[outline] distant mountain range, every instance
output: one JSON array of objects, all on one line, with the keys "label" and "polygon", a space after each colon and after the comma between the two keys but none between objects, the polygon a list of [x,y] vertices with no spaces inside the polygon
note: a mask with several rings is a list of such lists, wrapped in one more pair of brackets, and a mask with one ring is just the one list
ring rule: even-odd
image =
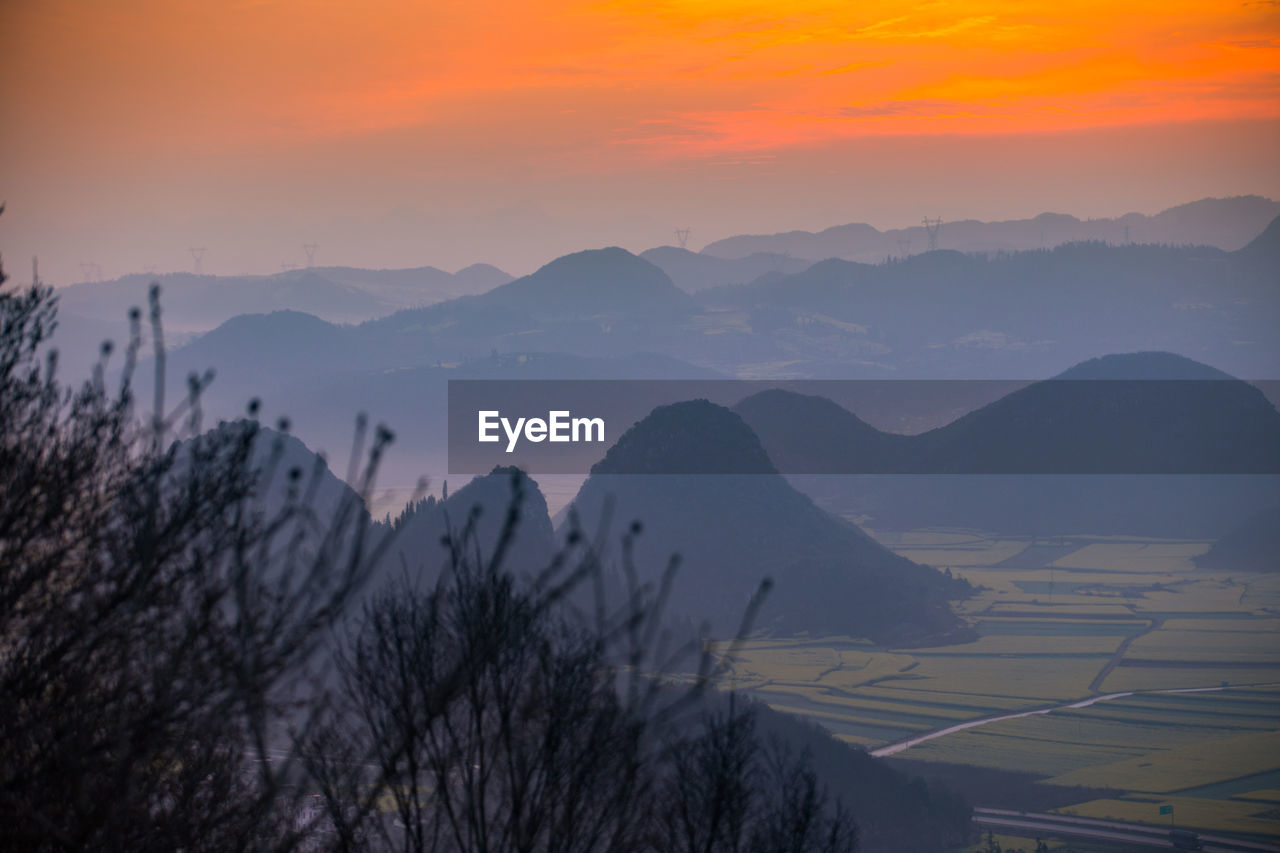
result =
[{"label": "distant mountain range", "polygon": [[[1031,384],[933,431],[911,436],[881,432],[829,400],[778,390],[753,395],[735,407],[783,470],[802,472],[863,471],[863,476],[793,476],[790,481],[832,512],[863,517],[873,529],[957,526],[1022,535],[1117,534],[1216,538],[1237,527],[1261,506],[1280,505],[1280,412],[1254,387],[1199,363],[1165,353],[1141,353],[1090,360],[1046,381]],[[1015,472],[1058,472],[1038,475]]]},{"label": "distant mountain range", "polygon": [[[759,584],[768,576],[774,584],[756,626],[784,633],[807,631],[864,636],[888,643],[942,642],[961,631],[946,602],[969,594],[967,585],[893,554],[850,523],[824,512],[780,477],[751,429],[732,411],[702,400],[659,407],[620,438],[593,470],[572,504],[586,530],[593,530],[608,511],[618,526],[638,519],[645,526],[635,548],[636,563],[645,580],[657,584],[668,555],[678,553],[682,560],[669,603],[674,615],[708,620],[717,637],[733,634]],[[677,470],[704,472],[699,474],[663,474]]]},{"label": "distant mountain range", "polygon": [[452,274],[432,267],[397,270],[367,270],[344,267],[320,267],[285,271],[272,275],[244,276],[195,275],[191,273],[131,274],[113,280],[77,284],[57,289],[61,312],[81,318],[122,325],[130,307],[147,305],[147,290],[153,281],[161,284],[166,328],[175,332],[206,331],[237,315],[287,310],[305,312],[335,323],[359,322],[388,314],[400,308],[421,306],[468,294],[482,293],[512,280],[511,276],[489,265],[477,264]]},{"label": "distant mountain range", "polygon": [[1280,414],[1257,388],[1199,363],[1168,353],[1138,353],[1109,356],[1083,363],[1050,380],[1033,383],[935,430],[911,436],[881,432],[827,399],[778,390],[762,392],[742,401],[734,408],[760,437],[773,460],[791,474],[1280,474]]},{"label": "distant mountain range", "polygon": [[[250,397],[260,397],[271,412],[291,413],[300,435],[313,445],[346,452],[353,415],[360,410],[389,423],[402,437],[393,453],[440,470],[428,446],[443,447],[443,390],[449,378],[858,378],[982,378],[1035,380],[1104,353],[1163,350],[1180,353],[1246,378],[1268,378],[1280,360],[1280,287],[1280,223],[1275,222],[1240,251],[1085,243],[988,259],[942,250],[875,267],[828,259],[791,275],[775,269],[752,282],[686,293],[652,262],[617,248],[576,253],[485,292],[394,313],[356,325],[341,325],[293,310],[238,316],[183,346],[169,348],[170,400],[183,394],[187,372],[219,371],[205,401],[214,416],[237,417]],[[67,354],[78,346],[97,347],[97,337],[80,336],[65,317],[55,344],[64,349],[63,371],[89,365]],[[944,422],[921,412],[913,420],[922,429]],[[136,377],[144,397],[151,372],[145,364]],[[168,291],[161,297],[167,324],[170,315]],[[968,410],[956,400],[948,412]]]},{"label": "distant mountain range", "polygon": [[742,259],[753,255],[780,256],[813,261],[835,258],[870,263],[922,253],[933,248],[973,252],[1004,252],[1051,248],[1068,242],[1097,241],[1119,245],[1133,243],[1177,245],[1206,245],[1232,251],[1243,247],[1280,213],[1280,203],[1256,195],[1218,199],[1205,199],[1171,208],[1152,216],[1134,213],[1118,217],[1082,220],[1066,214],[1045,213],[1030,219],[993,222],[966,220],[940,223],[933,242],[925,225],[882,231],[862,223],[835,226],[819,232],[795,231],[770,235],[740,235],[712,242],[702,249],[702,254],[729,259]]},{"label": "distant mountain range", "polygon": [[1036,378],[1106,352],[1166,350],[1213,363],[1247,378],[1268,378],[1280,358],[1275,329],[1280,327],[1280,226],[1273,222],[1247,246],[1230,254],[1219,249],[1080,243],[989,258],[942,250],[876,266],[831,259],[814,264],[801,273],[700,292],[699,301],[719,318],[724,331],[713,340],[700,341],[703,359],[675,352],[690,361],[738,360],[751,351],[756,375],[769,375],[757,365],[772,364],[771,378],[805,377]]},{"label": "distant mountain range", "polygon": [[[1079,243],[988,258],[944,250],[872,266],[832,258],[812,264],[758,255],[728,260],[674,249],[651,250],[644,258],[616,248],[575,252],[515,281],[490,267],[450,275],[431,270],[363,272],[330,267],[241,280],[173,274],[161,281],[164,322],[170,345],[190,340],[199,324],[235,321],[189,352],[206,360],[199,368],[247,359],[249,337],[269,339],[253,346],[273,365],[255,368],[253,378],[394,370],[461,363],[488,355],[553,352],[612,359],[652,351],[718,373],[754,378],[1039,378],[1101,353],[1152,350],[1178,352],[1250,378],[1263,377],[1280,361],[1280,288],[1275,287],[1280,263],[1280,226],[1274,225],[1236,252],[1207,248]],[[146,277],[138,277],[61,289],[63,369],[87,371],[102,337],[124,338],[126,306],[145,302]],[[434,275],[452,279],[451,287],[487,290],[391,313],[350,327],[330,321],[386,312],[412,298],[430,301],[422,283]],[[310,325],[289,312],[307,313],[335,328]],[[264,314],[260,321],[234,320],[242,314]]]},{"label": "distant mountain range", "polygon": [[811,265],[812,261],[775,253],[758,253],[738,258],[722,258],[708,253],[696,253],[683,248],[665,246],[644,251],[639,256],[663,270],[677,286],[691,293],[714,287],[749,283],[765,277],[774,277],[801,272]]}]

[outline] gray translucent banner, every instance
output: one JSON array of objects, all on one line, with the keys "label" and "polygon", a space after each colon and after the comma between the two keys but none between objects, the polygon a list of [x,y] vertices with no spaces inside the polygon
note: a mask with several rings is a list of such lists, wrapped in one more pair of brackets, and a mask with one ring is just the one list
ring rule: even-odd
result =
[{"label": "gray translucent banner", "polygon": [[[759,441],[778,474],[1280,474],[1280,416],[1272,402],[1277,383],[1230,380],[1060,380],[1033,383],[1013,380],[805,380],[783,381],[705,380],[451,380],[448,384],[449,473],[485,472],[497,466],[516,465],[531,474],[588,474],[625,435],[633,451],[643,444],[643,471],[626,467],[636,454],[619,452],[601,468],[611,473],[760,473],[759,454],[735,454],[744,441]],[[725,409],[686,407],[668,412],[662,427],[629,431],[659,407],[700,399]]]}]

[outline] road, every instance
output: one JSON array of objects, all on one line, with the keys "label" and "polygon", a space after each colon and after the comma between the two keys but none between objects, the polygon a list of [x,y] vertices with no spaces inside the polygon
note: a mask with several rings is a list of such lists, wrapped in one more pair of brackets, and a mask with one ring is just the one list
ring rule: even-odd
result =
[{"label": "road", "polygon": [[1262,686],[1276,686],[1274,682],[1267,683],[1239,684],[1223,686],[1142,690],[1091,696],[1080,700],[1011,713],[992,715],[978,718],[920,735],[915,735],[870,751],[874,757],[885,757],[897,754],[919,744],[956,732],[1007,720],[1051,713],[1056,710],[1085,708],[1094,704],[1137,695],[1170,694],[1212,692]]},{"label": "road", "polygon": [[[1031,813],[980,807],[974,809],[973,823],[982,828],[1022,835],[1088,839],[1123,844],[1136,849],[1175,849],[1169,839],[1169,828],[1044,813]],[[1280,846],[1231,838],[1207,833],[1199,833],[1205,853],[1280,853]]]}]

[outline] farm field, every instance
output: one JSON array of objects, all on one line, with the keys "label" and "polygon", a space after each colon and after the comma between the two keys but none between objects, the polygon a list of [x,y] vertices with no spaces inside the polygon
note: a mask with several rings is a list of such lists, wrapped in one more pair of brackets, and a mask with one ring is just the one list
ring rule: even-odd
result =
[{"label": "farm field", "polygon": [[[930,648],[888,649],[849,638],[753,639],[741,645],[728,680],[771,706],[812,719],[848,742],[917,761],[1028,773],[1060,791],[1094,789],[1093,798],[1063,808],[1063,812],[1160,824],[1159,804],[1173,804],[1180,826],[1280,838],[1280,578],[1272,575],[1199,571],[1192,561],[1209,543],[1084,536],[1029,542],[950,529],[897,532],[877,537],[898,553],[964,577],[979,591],[956,609],[977,631],[975,642]],[[1099,800],[1099,787],[1120,793]]]}]

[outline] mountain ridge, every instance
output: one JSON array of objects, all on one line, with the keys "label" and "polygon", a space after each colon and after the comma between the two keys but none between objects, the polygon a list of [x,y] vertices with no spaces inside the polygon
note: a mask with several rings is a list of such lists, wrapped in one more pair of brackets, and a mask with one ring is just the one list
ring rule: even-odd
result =
[{"label": "mountain ridge", "polygon": [[1130,213],[1115,217],[1083,220],[1069,214],[1044,212],[1028,219],[989,221],[967,219],[943,223],[932,241],[925,226],[881,230],[862,222],[837,225],[815,232],[797,230],[767,234],[736,235],[707,243],[702,253],[733,260],[757,253],[784,254],[813,261],[832,257],[875,262],[921,253],[930,248],[953,248],[971,252],[1012,251],[1053,247],[1070,241],[1099,240],[1121,243],[1207,244],[1232,252],[1244,246],[1280,213],[1280,202],[1254,195],[1221,198],[1206,198],[1170,207],[1153,215]]}]

